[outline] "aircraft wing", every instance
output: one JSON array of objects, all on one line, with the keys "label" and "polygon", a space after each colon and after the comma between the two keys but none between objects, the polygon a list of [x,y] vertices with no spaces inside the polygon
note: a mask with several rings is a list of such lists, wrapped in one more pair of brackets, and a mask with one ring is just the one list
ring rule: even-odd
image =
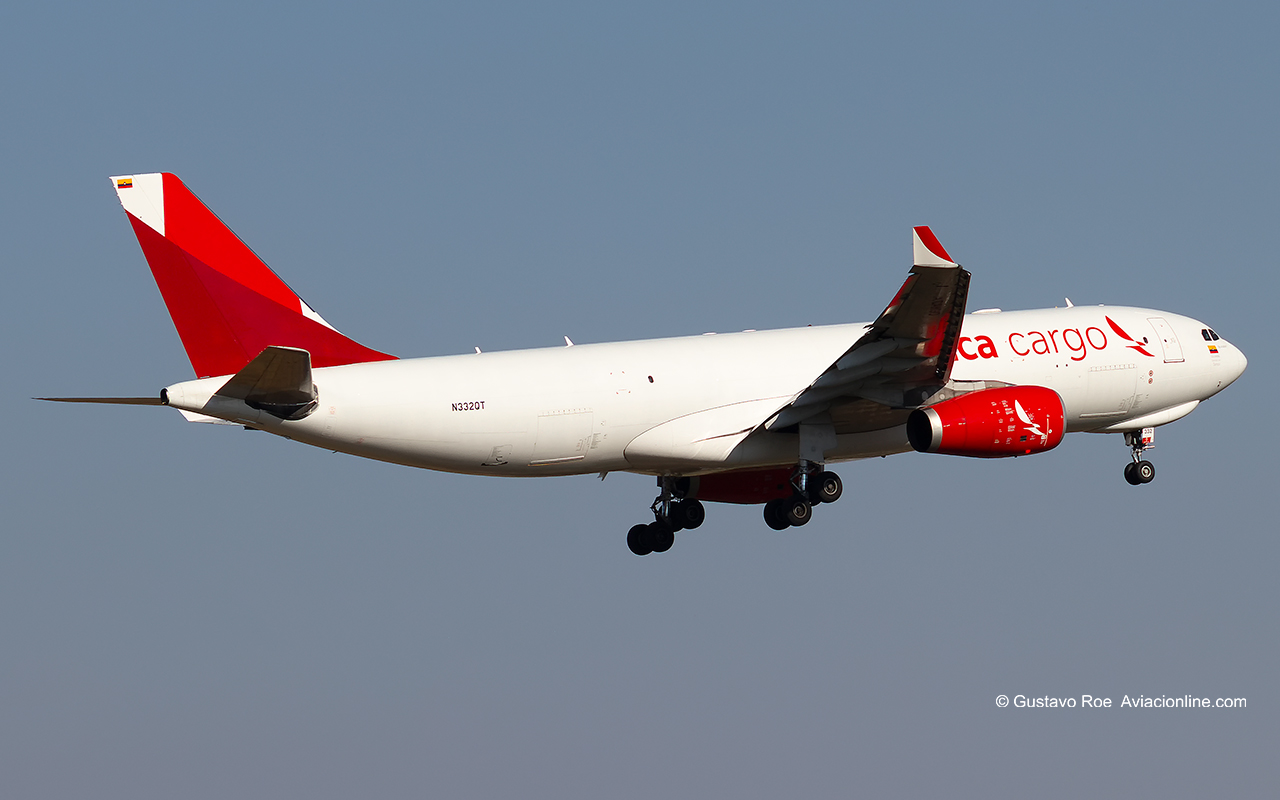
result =
[{"label": "aircraft wing", "polygon": [[807,388],[763,426],[770,430],[785,429],[801,423],[832,424],[837,434],[877,430],[904,423],[911,410],[942,388],[949,380],[965,310],[970,273],[954,262],[928,227],[913,228],[915,264],[898,293],[866,332]]}]

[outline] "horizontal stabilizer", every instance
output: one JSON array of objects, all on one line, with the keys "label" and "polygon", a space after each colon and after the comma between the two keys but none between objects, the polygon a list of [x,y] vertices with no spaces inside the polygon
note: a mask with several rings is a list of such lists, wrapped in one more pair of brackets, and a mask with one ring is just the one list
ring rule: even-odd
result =
[{"label": "horizontal stabilizer", "polygon": [[299,420],[310,414],[318,404],[318,395],[312,381],[310,353],[302,349],[271,346],[266,348],[216,392],[216,396],[241,400],[247,405],[286,420]]},{"label": "horizontal stabilizer", "polygon": [[218,418],[181,409],[179,411],[187,422],[211,424],[239,426],[241,423],[235,421]]},{"label": "horizontal stabilizer", "polygon": [[45,401],[71,403],[84,403],[155,406],[165,405],[159,397],[112,398],[108,397],[40,397],[35,399]]}]

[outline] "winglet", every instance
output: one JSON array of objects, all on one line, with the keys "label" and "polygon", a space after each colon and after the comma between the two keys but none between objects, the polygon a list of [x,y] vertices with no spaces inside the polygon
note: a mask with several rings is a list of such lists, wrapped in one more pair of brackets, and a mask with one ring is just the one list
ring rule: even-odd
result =
[{"label": "winglet", "polygon": [[958,266],[946,251],[928,226],[918,226],[913,228],[914,262],[915,266],[951,267]]}]

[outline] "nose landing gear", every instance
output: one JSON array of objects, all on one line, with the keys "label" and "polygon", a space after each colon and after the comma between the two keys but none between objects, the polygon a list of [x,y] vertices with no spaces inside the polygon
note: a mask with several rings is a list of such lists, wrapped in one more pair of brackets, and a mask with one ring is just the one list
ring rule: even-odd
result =
[{"label": "nose landing gear", "polygon": [[1155,466],[1150,462],[1142,459],[1142,455],[1145,450],[1154,446],[1154,428],[1145,428],[1140,431],[1124,432],[1125,443],[1131,448],[1132,462],[1124,467],[1124,478],[1130,485],[1139,485],[1149,483],[1155,478]]}]

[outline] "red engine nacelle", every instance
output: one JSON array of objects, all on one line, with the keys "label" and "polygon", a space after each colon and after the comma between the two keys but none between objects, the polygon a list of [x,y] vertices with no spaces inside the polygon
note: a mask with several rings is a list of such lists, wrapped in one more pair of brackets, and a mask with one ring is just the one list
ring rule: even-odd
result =
[{"label": "red engine nacelle", "polygon": [[1064,435],[1065,411],[1061,398],[1054,390],[1037,386],[1015,386],[982,390],[959,396],[930,407],[914,410],[907,420],[907,433],[910,444],[917,451],[990,458],[1026,455],[1050,450],[1060,443]]}]

